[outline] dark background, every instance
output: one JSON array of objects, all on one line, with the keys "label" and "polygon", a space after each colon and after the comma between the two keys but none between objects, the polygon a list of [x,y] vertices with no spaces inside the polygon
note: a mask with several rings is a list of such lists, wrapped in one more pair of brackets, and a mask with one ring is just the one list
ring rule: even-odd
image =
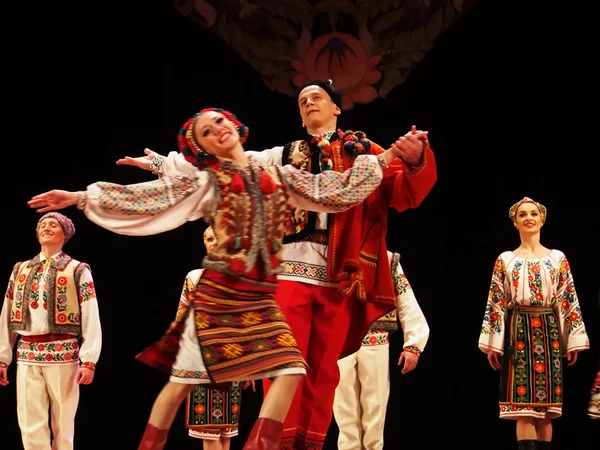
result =
[{"label": "dark background", "polygon": [[[428,131],[437,160],[440,179],[420,208],[402,213],[390,211],[388,247],[402,254],[402,262],[431,328],[430,340],[416,370],[402,377],[395,364],[402,346],[401,334],[393,335],[391,350],[391,392],[385,434],[386,448],[515,448],[514,422],[498,420],[498,375],[476,347],[494,260],[502,251],[518,247],[518,237],[507,217],[509,205],[527,195],[548,206],[548,220],[542,232],[542,244],[564,251],[570,262],[593,349],[581,353],[577,365],[566,369],[564,416],[554,421],[554,449],[575,450],[595,448],[600,425],[585,416],[591,385],[599,366],[600,320],[597,306],[599,262],[598,177],[596,166],[597,105],[593,16],[577,2],[482,2],[440,36],[427,56],[389,97],[344,113],[339,127],[364,130],[375,141],[385,146],[415,124]],[[295,99],[268,90],[259,77],[230,47],[183,16],[167,1],[157,2],[86,3],[4,2],[3,79],[3,230],[5,245],[0,270],[8,280],[14,262],[33,257],[39,250],[34,231],[39,215],[25,205],[30,196],[55,188],[78,190],[97,180],[130,183],[154,179],[150,173],[114,164],[119,157],[141,155],[145,146],[164,154],[176,148],[176,133],[183,122],[201,107],[219,106],[233,111],[252,130],[246,149],[265,149],[303,136]],[[76,426],[76,449],[137,448],[154,399],[167,377],[133,360],[136,353],[159,337],[174,316],[184,275],[198,266],[204,253],[201,221],[158,236],[130,237],[115,235],[90,222],[75,207],[65,211],[76,223],[77,233],[64,250],[91,265],[99,299],[104,344],[93,385],[82,387]],[[9,368],[10,386],[0,389],[2,449],[21,450],[15,398],[15,364]],[[261,392],[245,391],[240,435],[232,441],[232,449],[241,449],[260,407]],[[202,443],[187,436],[182,408],[171,432],[167,449],[199,449]],[[337,429],[334,421],[325,448],[336,449]]]}]

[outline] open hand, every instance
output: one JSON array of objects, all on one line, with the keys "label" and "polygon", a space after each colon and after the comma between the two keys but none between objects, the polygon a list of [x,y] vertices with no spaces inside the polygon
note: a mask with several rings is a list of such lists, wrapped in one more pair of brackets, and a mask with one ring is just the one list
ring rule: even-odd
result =
[{"label": "open hand", "polygon": [[78,193],[60,190],[52,190],[32,197],[27,203],[30,208],[39,208],[35,210],[40,213],[55,210],[63,209],[69,206],[76,205],[79,198]]},{"label": "open hand", "polygon": [[494,351],[490,351],[487,356],[489,362],[491,366],[494,370],[497,370],[501,368],[501,365],[499,359],[500,355],[499,353]]},{"label": "open hand", "polygon": [[399,357],[398,366],[402,365],[404,363],[401,373],[405,374],[411,371],[416,367],[418,362],[419,356],[412,352],[408,351],[403,351]]},{"label": "open hand", "polygon": [[154,160],[158,155],[157,153],[150,150],[149,148],[144,149],[145,156],[137,157],[133,157],[127,156],[116,161],[116,165],[128,165],[140,168],[147,171],[152,171],[151,165]]}]

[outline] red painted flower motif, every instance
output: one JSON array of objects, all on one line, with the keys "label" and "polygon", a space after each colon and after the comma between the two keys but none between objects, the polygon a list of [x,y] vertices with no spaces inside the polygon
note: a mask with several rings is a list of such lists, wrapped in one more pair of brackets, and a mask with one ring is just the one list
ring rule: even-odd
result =
[{"label": "red painted flower motif", "polygon": [[62,276],[58,278],[57,283],[60,286],[65,286],[67,283],[67,278],[63,276]]},{"label": "red painted flower motif", "polygon": [[66,314],[62,313],[61,313],[57,315],[57,322],[61,323],[65,323],[67,320],[67,318]]},{"label": "red painted flower motif", "polygon": [[375,69],[381,59],[381,55],[369,56],[362,43],[352,35],[340,32],[333,32],[322,36],[315,40],[308,49],[303,60],[292,60],[291,63],[298,73],[292,80],[297,87],[302,86],[307,80],[326,79],[332,79],[334,86],[342,93],[343,109],[351,109],[355,103],[369,103],[378,97],[377,91],[372,85],[378,82],[381,78],[381,73]]},{"label": "red painted flower motif", "polygon": [[33,309],[37,309],[39,306],[38,302],[37,301],[33,301],[30,303],[30,307]]}]

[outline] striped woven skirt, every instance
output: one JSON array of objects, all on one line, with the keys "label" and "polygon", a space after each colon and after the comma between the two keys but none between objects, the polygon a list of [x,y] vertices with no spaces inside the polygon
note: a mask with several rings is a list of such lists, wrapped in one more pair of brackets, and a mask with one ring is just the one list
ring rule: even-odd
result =
[{"label": "striped woven skirt", "polygon": [[591,391],[591,395],[589,404],[588,413],[589,416],[594,419],[600,419],[600,370],[595,379],[594,384]]},{"label": "striped woven skirt", "polygon": [[551,308],[521,306],[517,312],[511,312],[511,326],[506,333],[505,354],[502,360],[500,395],[500,418],[509,419],[517,419],[521,417],[554,418],[562,415],[563,392],[562,387],[562,347],[559,327],[556,316]]},{"label": "striped woven skirt", "polygon": [[275,277],[256,279],[246,276],[236,276],[205,270],[196,287],[188,296],[189,310],[185,313],[180,313],[161,340],[137,355],[136,359],[171,374],[170,380],[178,383],[215,385],[236,381],[270,378],[285,374],[306,374],[306,364],[289,326],[274,299],[276,284]]}]

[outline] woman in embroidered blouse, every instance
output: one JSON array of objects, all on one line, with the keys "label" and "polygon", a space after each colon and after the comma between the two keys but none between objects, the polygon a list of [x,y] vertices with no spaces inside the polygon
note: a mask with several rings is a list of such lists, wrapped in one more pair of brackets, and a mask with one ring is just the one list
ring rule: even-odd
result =
[{"label": "woman in embroidered blouse", "polygon": [[[592,389],[590,394],[590,398],[588,410],[588,414],[591,418],[596,420],[600,419],[600,370],[599,370],[592,385]],[[599,291],[598,302],[598,306],[600,309],[600,293]]]},{"label": "woman in embroidered blouse", "polygon": [[552,419],[562,416],[563,388],[562,357],[566,356],[569,367],[577,361],[578,352],[590,348],[568,260],[561,251],[548,249],[540,244],[540,231],[546,219],[546,207],[526,196],[510,208],[509,216],[520,235],[521,244],[516,250],[504,252],[496,259],[478,347],[487,354],[489,363],[495,371],[501,368],[500,407],[500,418],[516,420],[516,433],[519,449],[549,449],[552,438]]},{"label": "woman in embroidered blouse", "polygon": [[319,212],[340,212],[360,203],[377,188],[383,176],[382,171],[401,151],[394,145],[380,156],[364,155],[358,157],[353,168],[341,173],[330,171],[317,175],[301,171],[290,165],[283,167],[259,167],[244,151],[243,146],[249,130],[229,112],[213,108],[203,110],[185,123],[178,136],[180,150],[188,160],[203,170],[184,175],[126,186],[103,182],[93,183],[84,192],[50,191],[33,197],[27,204],[41,212],[76,205],[95,223],[116,233],[130,235],[149,235],[168,231],[202,217],[214,228],[218,245],[203,260],[204,273],[190,298],[193,312],[175,322],[161,341],[140,353],[136,358],[152,366],[170,372],[171,378],[156,399],[140,448],[158,450],[163,448],[177,410],[195,384],[222,385],[225,390],[232,381],[270,378],[274,380],[244,449],[278,449],[284,420],[299,380],[306,372],[306,365],[291,331],[273,298],[286,220],[290,219],[290,209],[295,206]]}]

